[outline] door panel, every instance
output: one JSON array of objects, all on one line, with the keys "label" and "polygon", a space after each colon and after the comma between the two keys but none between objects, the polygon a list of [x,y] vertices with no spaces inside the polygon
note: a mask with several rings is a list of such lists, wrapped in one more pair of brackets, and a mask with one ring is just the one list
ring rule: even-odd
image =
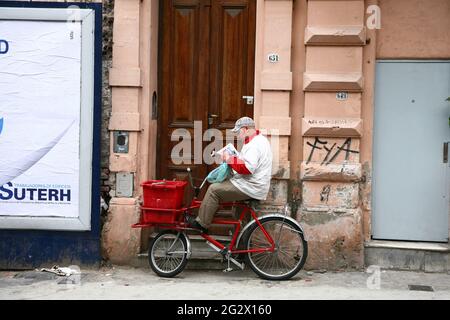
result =
[{"label": "door panel", "polygon": [[[196,68],[199,48],[196,39],[196,34],[198,30],[198,7],[175,6],[173,13],[173,31],[171,35],[172,41],[171,40],[172,48],[169,47],[169,53],[171,62],[170,64],[172,80],[172,84],[169,106],[170,110],[168,119],[170,127],[180,127],[193,126],[193,122],[196,114],[196,97],[193,93],[195,89],[195,80],[198,75]],[[172,71],[177,69],[177,73]]]},{"label": "door panel", "polygon": [[[209,9],[205,9],[209,2],[198,0],[184,0],[182,1],[160,1],[161,8],[159,52],[159,93],[158,146],[159,151],[157,165],[158,178],[175,179],[184,179],[186,174],[186,168],[191,167],[194,175],[203,175],[207,172],[204,167],[191,164],[178,164],[172,162],[171,153],[173,146],[177,144],[180,140],[170,141],[174,130],[186,130],[192,139],[194,135],[194,121],[204,122],[207,118],[208,94],[206,90],[201,88],[199,79],[208,79],[208,69],[204,67],[204,63],[209,61],[208,41]],[[191,151],[181,155],[185,159],[190,159],[193,164],[194,156],[194,143],[191,142]]]},{"label": "door panel", "polygon": [[449,187],[448,169],[449,165],[443,161],[443,146],[445,141],[450,141],[450,130],[448,120],[450,112],[450,104],[444,100],[450,96],[450,62],[399,62],[387,61],[377,63],[374,130],[373,165],[373,212],[372,231],[374,239],[406,240],[448,242]]},{"label": "door panel", "polygon": [[[158,161],[157,166],[158,178],[181,179],[185,178],[186,167],[193,169],[193,176],[203,178],[210,168],[205,164],[194,164],[194,152],[200,145],[203,149],[211,142],[205,141],[194,143],[194,120],[202,125],[202,133],[209,128],[221,129],[225,135],[225,128],[232,128],[236,120],[244,115],[253,117],[253,105],[247,105],[242,95],[253,96],[254,78],[255,31],[256,0],[230,0],[224,1],[194,0],[160,1],[161,10],[159,52],[159,78]],[[171,141],[173,130],[189,130],[191,138],[191,152],[186,152],[182,157],[191,159],[191,164],[187,163],[180,164],[172,161],[171,155],[173,147],[180,141]]]},{"label": "door panel", "polygon": [[254,68],[255,34],[254,28],[255,22],[255,2],[243,1],[215,1],[212,8],[213,14],[212,27],[215,31],[212,35],[212,49],[211,80],[211,113],[218,115],[214,122],[213,126],[218,129],[233,128],[235,121],[241,116],[252,115],[253,105],[247,105],[242,96],[253,95],[254,81]]}]

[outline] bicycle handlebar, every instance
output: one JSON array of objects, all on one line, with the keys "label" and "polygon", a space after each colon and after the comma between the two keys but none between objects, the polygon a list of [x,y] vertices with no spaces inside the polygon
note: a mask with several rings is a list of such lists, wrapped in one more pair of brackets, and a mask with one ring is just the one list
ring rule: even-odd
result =
[{"label": "bicycle handlebar", "polygon": [[188,174],[188,178],[191,186],[193,189],[194,190],[195,198],[197,198],[200,192],[201,188],[194,185],[191,173],[191,170],[188,166],[187,170]]},{"label": "bicycle handlebar", "polygon": [[192,188],[195,188],[192,177],[191,173],[191,169],[188,167],[187,169],[189,181]]}]

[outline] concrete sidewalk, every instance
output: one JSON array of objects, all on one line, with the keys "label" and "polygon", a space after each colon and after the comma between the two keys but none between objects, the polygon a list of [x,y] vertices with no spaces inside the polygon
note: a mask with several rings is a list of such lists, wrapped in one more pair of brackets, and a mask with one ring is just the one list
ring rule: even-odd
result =
[{"label": "concrete sidewalk", "polygon": [[[186,270],[174,278],[160,278],[149,269],[141,269],[121,267],[115,267],[96,270],[82,269],[80,276],[63,277],[40,271],[0,271],[0,299],[139,299],[162,300],[192,300],[207,299],[220,300],[224,299],[261,300],[345,299],[450,299],[450,275],[441,273],[422,273],[406,271],[390,271],[376,270],[372,273],[358,272],[325,272],[319,273],[302,271],[289,281],[268,281],[260,279],[250,271],[235,271],[228,273],[216,270]],[[434,291],[424,291],[410,290],[409,285],[425,286],[417,289]]]}]

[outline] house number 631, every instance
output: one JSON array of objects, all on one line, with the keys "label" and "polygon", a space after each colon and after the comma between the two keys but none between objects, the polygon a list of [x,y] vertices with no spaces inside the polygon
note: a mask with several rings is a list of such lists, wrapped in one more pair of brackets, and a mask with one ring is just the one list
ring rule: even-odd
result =
[{"label": "house number 631", "polygon": [[279,55],[275,53],[272,53],[268,55],[268,61],[272,63],[280,62],[279,61]]}]

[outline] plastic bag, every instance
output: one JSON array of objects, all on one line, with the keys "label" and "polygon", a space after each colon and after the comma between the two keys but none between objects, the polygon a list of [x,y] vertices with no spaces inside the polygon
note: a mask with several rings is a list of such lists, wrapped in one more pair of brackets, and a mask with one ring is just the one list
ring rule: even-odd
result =
[{"label": "plastic bag", "polygon": [[226,162],[223,162],[222,164],[215,169],[209,173],[206,179],[209,183],[218,183],[222,182],[227,179],[231,171],[230,167],[229,166]]}]

